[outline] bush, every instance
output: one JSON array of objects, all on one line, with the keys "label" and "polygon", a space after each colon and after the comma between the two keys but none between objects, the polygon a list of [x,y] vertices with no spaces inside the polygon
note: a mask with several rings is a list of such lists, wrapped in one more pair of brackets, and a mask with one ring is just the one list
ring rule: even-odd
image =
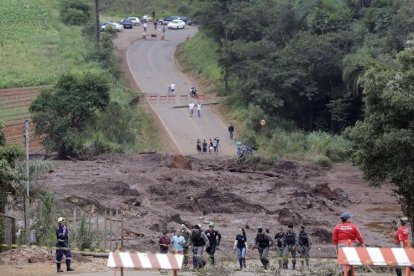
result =
[{"label": "bush", "polygon": [[62,0],[60,4],[60,12],[62,20],[65,24],[74,25],[80,25],[85,24],[89,20],[91,15],[90,12],[91,8],[90,4],[88,0]]}]

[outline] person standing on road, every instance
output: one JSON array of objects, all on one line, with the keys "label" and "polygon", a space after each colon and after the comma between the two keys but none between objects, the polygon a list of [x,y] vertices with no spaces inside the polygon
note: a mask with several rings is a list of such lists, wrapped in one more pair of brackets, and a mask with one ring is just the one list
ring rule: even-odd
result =
[{"label": "person standing on road", "polygon": [[205,262],[203,257],[204,249],[205,245],[206,247],[210,247],[209,240],[205,234],[201,229],[200,225],[194,225],[191,235],[191,243],[193,247],[193,265],[194,269],[200,269],[204,267],[205,266]]},{"label": "person standing on road", "polygon": [[175,254],[184,254],[184,248],[186,241],[182,234],[181,230],[177,230],[176,233],[171,240],[171,241],[173,248]]},{"label": "person standing on road", "polygon": [[209,240],[209,245],[206,249],[206,251],[209,255],[212,265],[216,264],[215,263],[215,259],[214,256],[216,249],[219,245],[221,240],[221,235],[218,231],[214,229],[215,226],[213,222],[210,222],[209,227],[210,228],[204,232]]},{"label": "person standing on road", "polygon": [[236,238],[234,243],[233,250],[236,250],[239,263],[240,267],[240,271],[241,270],[244,268],[242,267],[246,268],[246,256],[248,247],[247,244],[247,237],[244,229],[242,227],[240,230],[240,233],[236,235]]},{"label": "person standing on road", "polygon": [[[343,212],[340,217],[342,222],[336,225],[333,231],[332,236],[333,243],[335,247],[336,252],[338,252],[338,248],[341,247],[349,246],[356,247],[358,242],[362,246],[364,246],[364,241],[358,227],[352,223],[351,219],[353,215],[347,212]],[[351,275],[352,268],[351,265],[347,275]],[[349,242],[351,244],[346,244]]]},{"label": "person standing on road", "polygon": [[263,231],[263,228],[259,227],[258,232],[255,239],[255,244],[258,248],[258,250],[260,258],[261,263],[262,263],[265,270],[268,268],[269,264],[268,255],[270,246],[271,247],[273,243],[273,242],[272,238]]},{"label": "person standing on road", "polygon": [[196,146],[197,152],[198,154],[202,154],[202,147],[200,139],[197,139]]},{"label": "person standing on road", "polygon": [[147,25],[148,27],[146,20],[143,24],[144,33],[145,32],[147,31]]},{"label": "person standing on road", "polygon": [[175,93],[176,85],[173,83],[170,84],[171,90],[171,92],[174,96]]},{"label": "person standing on road", "polygon": [[220,146],[220,145],[219,141],[220,142],[219,138],[217,136],[213,139],[216,141],[216,151],[218,154]]},{"label": "person standing on road", "polygon": [[306,265],[308,269],[309,267],[309,254],[311,247],[312,244],[309,235],[305,231],[305,227],[301,225],[298,240],[298,244],[299,246],[298,251],[301,264],[301,267],[304,268],[304,263],[306,260]]},{"label": "person standing on road", "polygon": [[213,151],[214,147],[213,148],[213,143],[212,139],[209,139],[209,154]]},{"label": "person standing on road", "polygon": [[275,234],[276,252],[276,256],[278,263],[278,268],[281,269],[282,269],[283,261],[283,244],[284,234],[283,229],[279,229],[279,232]]},{"label": "person standing on road", "polygon": [[289,253],[290,253],[293,259],[292,260],[292,269],[295,270],[296,262],[296,252],[298,245],[298,237],[297,233],[294,232],[292,223],[290,224],[287,231],[284,235],[283,244],[283,267],[284,269],[288,269],[288,261]]},{"label": "person standing on road", "polygon": [[190,102],[189,104],[190,116],[192,117],[193,116],[194,106],[195,106],[193,102]]},{"label": "person standing on road", "polygon": [[205,153],[206,154],[208,149],[208,145],[206,140],[204,138],[203,144],[202,142],[202,147],[203,153]]},{"label": "person standing on road", "polygon": [[168,237],[168,233],[165,229],[162,233],[163,235],[160,237],[159,242],[160,253],[165,254],[167,254],[170,246],[171,242],[170,238]]},{"label": "person standing on road", "polygon": [[154,23],[154,30],[157,30],[157,26],[158,22],[155,18],[153,25]]},{"label": "person standing on road", "polygon": [[57,243],[56,244],[56,256],[57,272],[64,272],[61,268],[61,263],[63,256],[65,254],[67,271],[75,271],[71,267],[72,254],[69,248],[68,239],[68,229],[66,226],[66,222],[64,217],[60,217],[59,219],[58,217],[58,226],[56,230]]},{"label": "person standing on road", "polygon": [[241,141],[238,140],[236,143],[237,155],[239,158],[241,155],[241,151],[242,145]]},{"label": "person standing on road", "polygon": [[201,103],[198,103],[197,106],[198,117],[201,117]]},{"label": "person standing on road", "polygon": [[231,123],[230,126],[228,128],[229,133],[231,141],[233,139],[234,127]]},{"label": "person standing on road", "polygon": [[[402,217],[399,222],[399,226],[396,232],[395,237],[395,243],[396,247],[403,248],[407,247],[408,245],[411,232],[407,225],[408,219],[407,217]],[[397,276],[402,276],[402,271],[400,266],[396,266],[396,268],[395,268]]]}]

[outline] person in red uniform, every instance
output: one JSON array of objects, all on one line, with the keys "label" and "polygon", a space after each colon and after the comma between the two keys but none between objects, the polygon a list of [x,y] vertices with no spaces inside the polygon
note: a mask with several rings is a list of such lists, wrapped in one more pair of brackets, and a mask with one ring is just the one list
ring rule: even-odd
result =
[{"label": "person in red uniform", "polygon": [[[409,239],[411,232],[408,226],[407,227],[408,218],[404,217],[403,217],[401,218],[400,219],[400,223],[398,228],[395,234],[395,243],[396,247],[404,248],[408,245]],[[400,266],[396,266],[396,272],[397,276],[402,276],[402,271]]]},{"label": "person in red uniform", "polygon": [[[355,246],[359,243],[359,245],[364,246],[364,241],[358,227],[351,222],[352,214],[348,213],[349,212],[345,212],[341,214],[341,218],[342,222],[336,225],[333,231],[332,235],[333,243],[336,248],[336,252],[338,251],[338,247]],[[352,267],[348,272],[348,275],[351,275]],[[350,244],[346,244],[349,240]]]}]

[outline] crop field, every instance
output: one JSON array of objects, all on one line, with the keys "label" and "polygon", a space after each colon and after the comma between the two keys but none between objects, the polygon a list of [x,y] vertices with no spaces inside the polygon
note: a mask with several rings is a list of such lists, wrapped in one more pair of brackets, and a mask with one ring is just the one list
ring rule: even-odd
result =
[{"label": "crop field", "polygon": [[[6,142],[9,144],[15,144],[24,145],[24,124],[25,120],[30,120],[30,115],[28,108],[33,100],[37,97],[38,91],[43,87],[29,87],[27,88],[3,89],[0,90],[0,121],[4,121],[5,125],[4,131],[6,138]],[[35,137],[34,132],[34,126],[30,123],[30,151],[35,152],[42,149],[41,142],[42,141],[40,137]]]},{"label": "crop field", "polygon": [[91,64],[85,63],[85,51],[84,42],[80,34],[79,27],[66,26],[61,22],[54,6],[58,2],[54,0],[0,0],[0,88],[25,87],[51,84],[57,79],[58,75],[68,70],[81,69],[91,67]]}]

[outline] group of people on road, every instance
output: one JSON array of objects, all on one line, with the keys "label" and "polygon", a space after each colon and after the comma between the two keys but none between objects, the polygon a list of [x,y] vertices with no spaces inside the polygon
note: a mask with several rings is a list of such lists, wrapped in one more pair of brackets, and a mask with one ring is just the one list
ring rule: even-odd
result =
[{"label": "group of people on road", "polygon": [[206,140],[205,138],[202,143],[200,139],[197,139],[196,144],[196,149],[198,154],[207,154],[207,153],[211,154],[212,152],[217,153],[219,152],[220,144],[220,140],[218,137],[214,137],[216,138]]},{"label": "group of people on road", "polygon": [[198,117],[201,117],[201,103],[199,103],[195,104],[191,101],[189,104],[190,117],[192,117],[194,113],[194,110],[196,107],[197,111]]}]

